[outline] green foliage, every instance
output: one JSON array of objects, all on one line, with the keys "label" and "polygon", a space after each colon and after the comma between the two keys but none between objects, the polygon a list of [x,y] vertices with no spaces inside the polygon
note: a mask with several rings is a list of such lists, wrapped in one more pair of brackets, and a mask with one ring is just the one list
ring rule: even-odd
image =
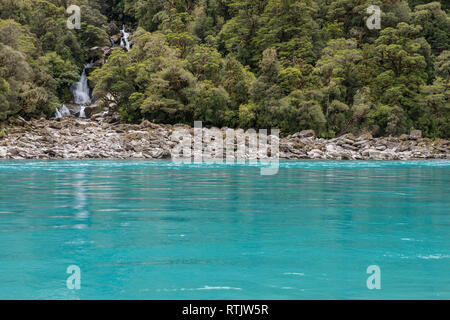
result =
[{"label": "green foliage", "polygon": [[[134,31],[131,37],[132,49],[128,52],[116,47],[102,66],[90,74],[94,98],[105,106],[118,109],[123,121],[139,122],[144,119],[172,124],[180,122],[191,124],[195,120],[202,120],[206,125],[251,128],[278,128],[287,133],[313,128],[319,136],[330,137],[349,132],[357,133],[369,131],[376,135],[394,135],[408,132],[412,128],[421,129],[426,137],[449,137],[450,21],[448,1],[402,0],[110,0],[75,0],[71,2],[82,8],[82,30],[67,30],[66,25],[65,0],[0,0],[0,121],[16,115],[28,117],[50,115],[59,103],[70,100],[70,86],[77,81],[83,64],[88,60],[90,47],[109,45],[109,36],[116,36],[122,23]],[[381,9],[381,30],[369,30],[366,25],[367,7],[377,4]]]},{"label": "green foliage", "polygon": [[448,50],[450,47],[450,17],[441,7],[441,3],[437,2],[432,2],[430,3],[416,6],[412,15],[412,19],[413,23],[422,27],[421,34],[431,46],[433,53],[437,55],[444,50]]},{"label": "green foliage", "polygon": [[288,94],[297,89],[301,89],[304,86],[305,82],[305,78],[302,73],[298,68],[292,67],[288,67],[288,68],[281,70],[278,75],[278,81],[282,90],[284,94]]},{"label": "green foliage", "polygon": [[270,0],[266,6],[263,14],[260,19],[260,26],[256,34],[255,40],[259,53],[268,48],[275,48],[281,61],[288,62],[294,59],[300,59],[309,63],[313,63],[317,58],[323,44],[320,40],[316,13],[318,9],[318,2],[312,0],[288,1]]},{"label": "green foliage", "polygon": [[199,45],[194,48],[190,54],[188,59],[189,65],[189,69],[194,75],[198,80],[210,80],[217,85],[221,83],[223,76],[224,66],[224,62],[220,54],[217,50],[206,45]]},{"label": "green foliage", "polygon": [[109,45],[108,35],[102,27],[107,21],[106,17],[99,12],[97,1],[80,0],[70,3],[80,5],[82,12],[82,25],[80,30],[69,30],[66,25],[66,1],[24,0],[0,0],[0,117],[0,121],[12,116],[20,115],[26,118],[46,116],[50,116],[61,103],[71,99],[70,86],[78,81],[81,67],[87,59],[89,48],[94,46]]},{"label": "green foliage", "polygon": [[312,129],[316,131],[316,133],[321,134],[325,133],[327,121],[323,112],[322,107],[319,101],[321,97],[317,97],[318,93],[311,90],[305,92],[298,90],[294,91],[287,97],[285,99],[288,104],[287,114],[286,115],[284,121],[289,133],[293,133],[299,130]]},{"label": "green foliage", "polygon": [[249,96],[249,90],[251,86],[255,79],[255,75],[246,68],[232,56],[227,56],[225,61],[224,72],[222,83],[222,85],[228,93],[230,97],[230,107],[234,110],[238,110],[240,105],[248,102]]},{"label": "green foliage", "polygon": [[16,115],[29,116],[39,116],[48,114],[54,111],[57,100],[55,95],[57,84],[56,80],[51,77],[46,68],[33,59],[33,56],[37,56],[38,52],[35,45],[36,40],[28,30],[12,20],[0,20],[0,101],[1,105],[0,110],[0,121]]},{"label": "green foliage", "polygon": [[179,58],[177,50],[170,48],[164,36],[157,33],[151,34],[139,28],[135,35],[135,45],[128,54],[119,49],[113,52],[104,66],[91,74],[90,78],[95,85],[93,92],[94,98],[118,105],[123,119],[127,121],[138,121],[143,117],[154,121],[172,123],[179,121],[186,121],[191,118],[188,107],[190,94],[196,79],[187,69],[186,62]]},{"label": "green foliage", "polygon": [[406,128],[406,116],[404,111],[398,106],[393,106],[393,107],[386,105],[379,104],[375,109],[370,111],[368,115],[369,122],[373,127],[373,132],[380,135],[398,135],[405,132]]},{"label": "green foliage", "polygon": [[233,123],[228,123],[234,118],[235,118],[228,108],[229,104],[229,95],[223,87],[215,87],[213,83],[207,80],[199,83],[193,93],[193,97],[191,100],[191,107],[194,111],[194,119],[202,119],[205,123],[205,125],[233,126]]}]

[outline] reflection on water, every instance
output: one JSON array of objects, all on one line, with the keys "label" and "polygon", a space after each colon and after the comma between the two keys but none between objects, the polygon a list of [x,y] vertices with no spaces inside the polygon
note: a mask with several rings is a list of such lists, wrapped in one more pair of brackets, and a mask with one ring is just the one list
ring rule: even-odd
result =
[{"label": "reflection on water", "polygon": [[[175,165],[170,162],[121,161],[0,161],[0,282],[2,286],[0,298],[28,298],[89,299],[98,298],[241,299],[370,298],[449,298],[450,228],[449,204],[450,162],[336,162],[316,161],[282,162],[276,176],[261,176],[258,166],[234,165]],[[65,287],[66,267],[73,264],[78,265],[82,272],[82,289],[74,293]],[[371,291],[366,288],[367,266],[377,264],[382,270],[382,291]]]},{"label": "reflection on water", "polygon": [[[85,173],[78,173],[73,175],[74,185],[75,204],[74,207],[75,211],[74,213],[77,220],[86,221],[89,217],[89,212],[87,208],[87,201],[86,188],[87,180],[85,180]],[[85,224],[78,224],[79,228],[84,228],[88,226]]]}]

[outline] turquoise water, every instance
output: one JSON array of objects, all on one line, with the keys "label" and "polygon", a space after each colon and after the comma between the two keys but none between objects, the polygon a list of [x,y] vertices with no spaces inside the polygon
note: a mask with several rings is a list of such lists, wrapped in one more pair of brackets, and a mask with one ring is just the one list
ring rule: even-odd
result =
[{"label": "turquoise water", "polygon": [[[0,299],[322,299],[450,299],[450,161],[408,162],[331,162],[319,161],[281,162],[278,175],[261,177],[259,167],[244,165],[176,165],[170,162],[117,161],[1,161],[0,166]],[[69,290],[66,286],[68,265],[78,265],[81,271],[81,290]],[[381,290],[368,290],[366,268],[377,264],[381,270]]]}]

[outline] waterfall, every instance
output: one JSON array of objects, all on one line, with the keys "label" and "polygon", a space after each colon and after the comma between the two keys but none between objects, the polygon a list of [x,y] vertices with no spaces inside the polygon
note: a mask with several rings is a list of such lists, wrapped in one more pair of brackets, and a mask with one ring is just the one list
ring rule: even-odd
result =
[{"label": "waterfall", "polygon": [[91,103],[89,86],[88,85],[88,81],[86,73],[86,68],[88,68],[92,67],[92,63],[87,63],[89,64],[85,64],[81,77],[78,83],[72,88],[72,92],[74,96],[74,100],[75,104],[81,105],[85,105],[89,103]]},{"label": "waterfall", "polygon": [[82,118],[86,118],[85,111],[85,107],[83,104],[80,109],[79,117]]},{"label": "waterfall", "polygon": [[66,116],[70,116],[71,115],[70,110],[66,107],[67,106],[63,104],[61,107],[61,109],[59,111],[62,117]]},{"label": "waterfall", "polygon": [[61,118],[66,116],[70,116],[71,114],[69,109],[63,104],[62,104],[60,109],[57,108],[55,112],[55,118]]},{"label": "waterfall", "polygon": [[55,114],[55,118],[62,118],[62,115],[58,108],[56,108]]},{"label": "waterfall", "polygon": [[[87,68],[91,68],[94,63],[91,62],[84,65],[84,68],[80,79],[71,89],[72,93],[74,97],[74,103],[80,106],[79,117],[84,118],[86,117],[85,111],[86,105],[91,103],[90,92],[86,71]],[[66,116],[70,116],[71,114],[70,110],[63,104],[60,108],[55,110],[55,118],[61,118]]]},{"label": "waterfall", "polygon": [[122,37],[120,43],[122,47],[126,48],[127,51],[131,50],[130,49],[130,44],[128,40],[129,36],[129,32],[128,34],[125,30],[125,25],[123,25],[123,27],[121,31],[122,35]]}]

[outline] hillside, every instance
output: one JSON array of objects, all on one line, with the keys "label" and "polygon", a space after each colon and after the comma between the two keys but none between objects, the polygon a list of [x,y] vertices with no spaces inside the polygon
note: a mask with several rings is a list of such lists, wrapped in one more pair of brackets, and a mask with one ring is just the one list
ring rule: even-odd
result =
[{"label": "hillside", "polygon": [[[71,103],[73,99],[70,89],[79,79],[85,64],[92,59],[92,48],[115,47],[105,56],[94,58],[102,60],[89,75],[93,98],[99,105],[119,112],[122,122],[139,123],[144,119],[163,124],[187,123],[191,126],[194,120],[202,120],[206,126],[241,128],[280,128],[285,135],[312,128],[319,137],[330,138],[347,133],[359,134],[367,132],[375,136],[397,136],[418,128],[427,138],[449,138],[450,131],[450,18],[448,1],[413,1],[318,0],[138,0],[80,0],[67,2],[62,0],[0,0],[0,122],[6,122],[19,116],[28,119],[52,116],[62,103]],[[81,29],[68,29],[66,7],[77,4],[81,10]],[[368,6],[377,5],[381,8],[380,29],[370,30],[366,24]],[[131,51],[117,46],[123,24],[130,32]]]}]

